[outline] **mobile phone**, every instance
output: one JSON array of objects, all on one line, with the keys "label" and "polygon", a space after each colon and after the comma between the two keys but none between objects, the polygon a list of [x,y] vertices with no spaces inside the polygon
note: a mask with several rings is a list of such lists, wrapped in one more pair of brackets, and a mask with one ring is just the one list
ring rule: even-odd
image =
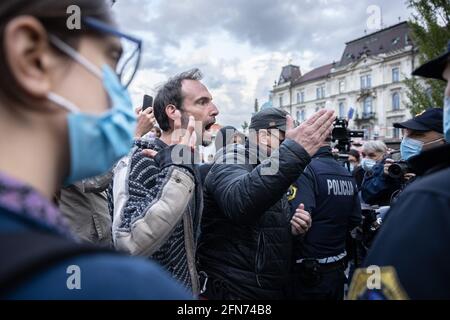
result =
[{"label": "mobile phone", "polygon": [[146,110],[148,107],[152,107],[153,103],[153,97],[149,95],[145,94],[144,94],[143,98],[142,111]]}]

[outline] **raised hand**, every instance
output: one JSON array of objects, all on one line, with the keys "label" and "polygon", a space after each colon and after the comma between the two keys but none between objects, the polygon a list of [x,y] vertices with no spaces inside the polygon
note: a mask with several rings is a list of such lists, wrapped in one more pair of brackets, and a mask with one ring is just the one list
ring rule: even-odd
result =
[{"label": "raised hand", "polygon": [[299,126],[294,128],[293,120],[289,115],[287,119],[286,138],[294,140],[306,150],[310,156],[313,156],[331,133],[333,127],[333,123],[335,119],[334,111],[330,110],[320,110]]}]

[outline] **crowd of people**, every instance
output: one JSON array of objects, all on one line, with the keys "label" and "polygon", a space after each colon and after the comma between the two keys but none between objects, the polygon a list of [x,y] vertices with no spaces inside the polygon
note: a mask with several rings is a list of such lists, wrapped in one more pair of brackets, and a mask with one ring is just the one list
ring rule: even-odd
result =
[{"label": "crowd of people", "polygon": [[[134,110],[127,89],[138,67],[139,59],[129,59],[120,41],[130,41],[137,49],[130,55],[140,55],[140,40],[118,30],[112,19],[109,5],[104,1],[72,0],[44,0],[37,2],[18,0],[0,4],[0,45],[3,53],[0,57],[0,212],[0,297],[8,299],[177,299],[248,300],[296,299],[303,300],[344,300],[347,287],[349,299],[449,298],[448,241],[450,199],[448,184],[450,180],[450,84],[446,89],[445,109],[431,108],[407,121],[393,125],[404,130],[400,151],[390,150],[381,140],[365,141],[362,146],[338,157],[333,149],[334,111],[322,109],[298,125],[287,112],[275,108],[262,109],[251,117],[248,135],[230,126],[223,127],[215,137],[215,156],[204,164],[199,153],[200,146],[210,143],[209,129],[213,126],[220,111],[197,68],[175,75],[159,87],[152,106]],[[450,43],[447,53],[417,69],[414,74],[450,82]],[[66,29],[66,8],[75,3],[83,12],[82,28],[75,30]],[[366,286],[372,265],[380,267],[380,287]],[[68,268],[74,266],[83,272],[72,288],[68,283]],[[365,226],[368,222],[371,242],[362,241],[358,234],[367,239]],[[376,211],[383,207],[390,207],[389,211]]]}]

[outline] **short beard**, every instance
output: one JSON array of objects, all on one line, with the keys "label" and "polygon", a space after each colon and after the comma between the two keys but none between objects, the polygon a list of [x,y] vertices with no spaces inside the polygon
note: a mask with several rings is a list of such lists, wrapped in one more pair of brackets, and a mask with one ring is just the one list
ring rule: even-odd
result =
[{"label": "short beard", "polygon": [[[195,131],[196,127],[194,127],[194,131],[196,135],[196,140],[195,144],[198,145],[207,146],[211,143],[207,141],[203,141],[203,127],[201,134]],[[189,122],[189,116],[187,113],[180,110],[181,112],[181,128],[183,129],[187,129]]]},{"label": "short beard", "polygon": [[187,129],[188,124],[189,122],[189,117],[186,112],[184,112],[180,110],[181,112],[181,128],[183,129]]}]

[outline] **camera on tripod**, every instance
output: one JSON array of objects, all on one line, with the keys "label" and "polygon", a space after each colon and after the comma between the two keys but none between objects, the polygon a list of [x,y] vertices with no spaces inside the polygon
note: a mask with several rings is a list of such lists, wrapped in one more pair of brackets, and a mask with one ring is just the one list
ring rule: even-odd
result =
[{"label": "camera on tripod", "polygon": [[340,153],[348,153],[351,147],[351,142],[352,142],[351,138],[364,138],[364,131],[360,130],[348,130],[348,120],[340,118],[336,118],[332,132],[332,141],[337,143],[335,147],[339,150]]}]

